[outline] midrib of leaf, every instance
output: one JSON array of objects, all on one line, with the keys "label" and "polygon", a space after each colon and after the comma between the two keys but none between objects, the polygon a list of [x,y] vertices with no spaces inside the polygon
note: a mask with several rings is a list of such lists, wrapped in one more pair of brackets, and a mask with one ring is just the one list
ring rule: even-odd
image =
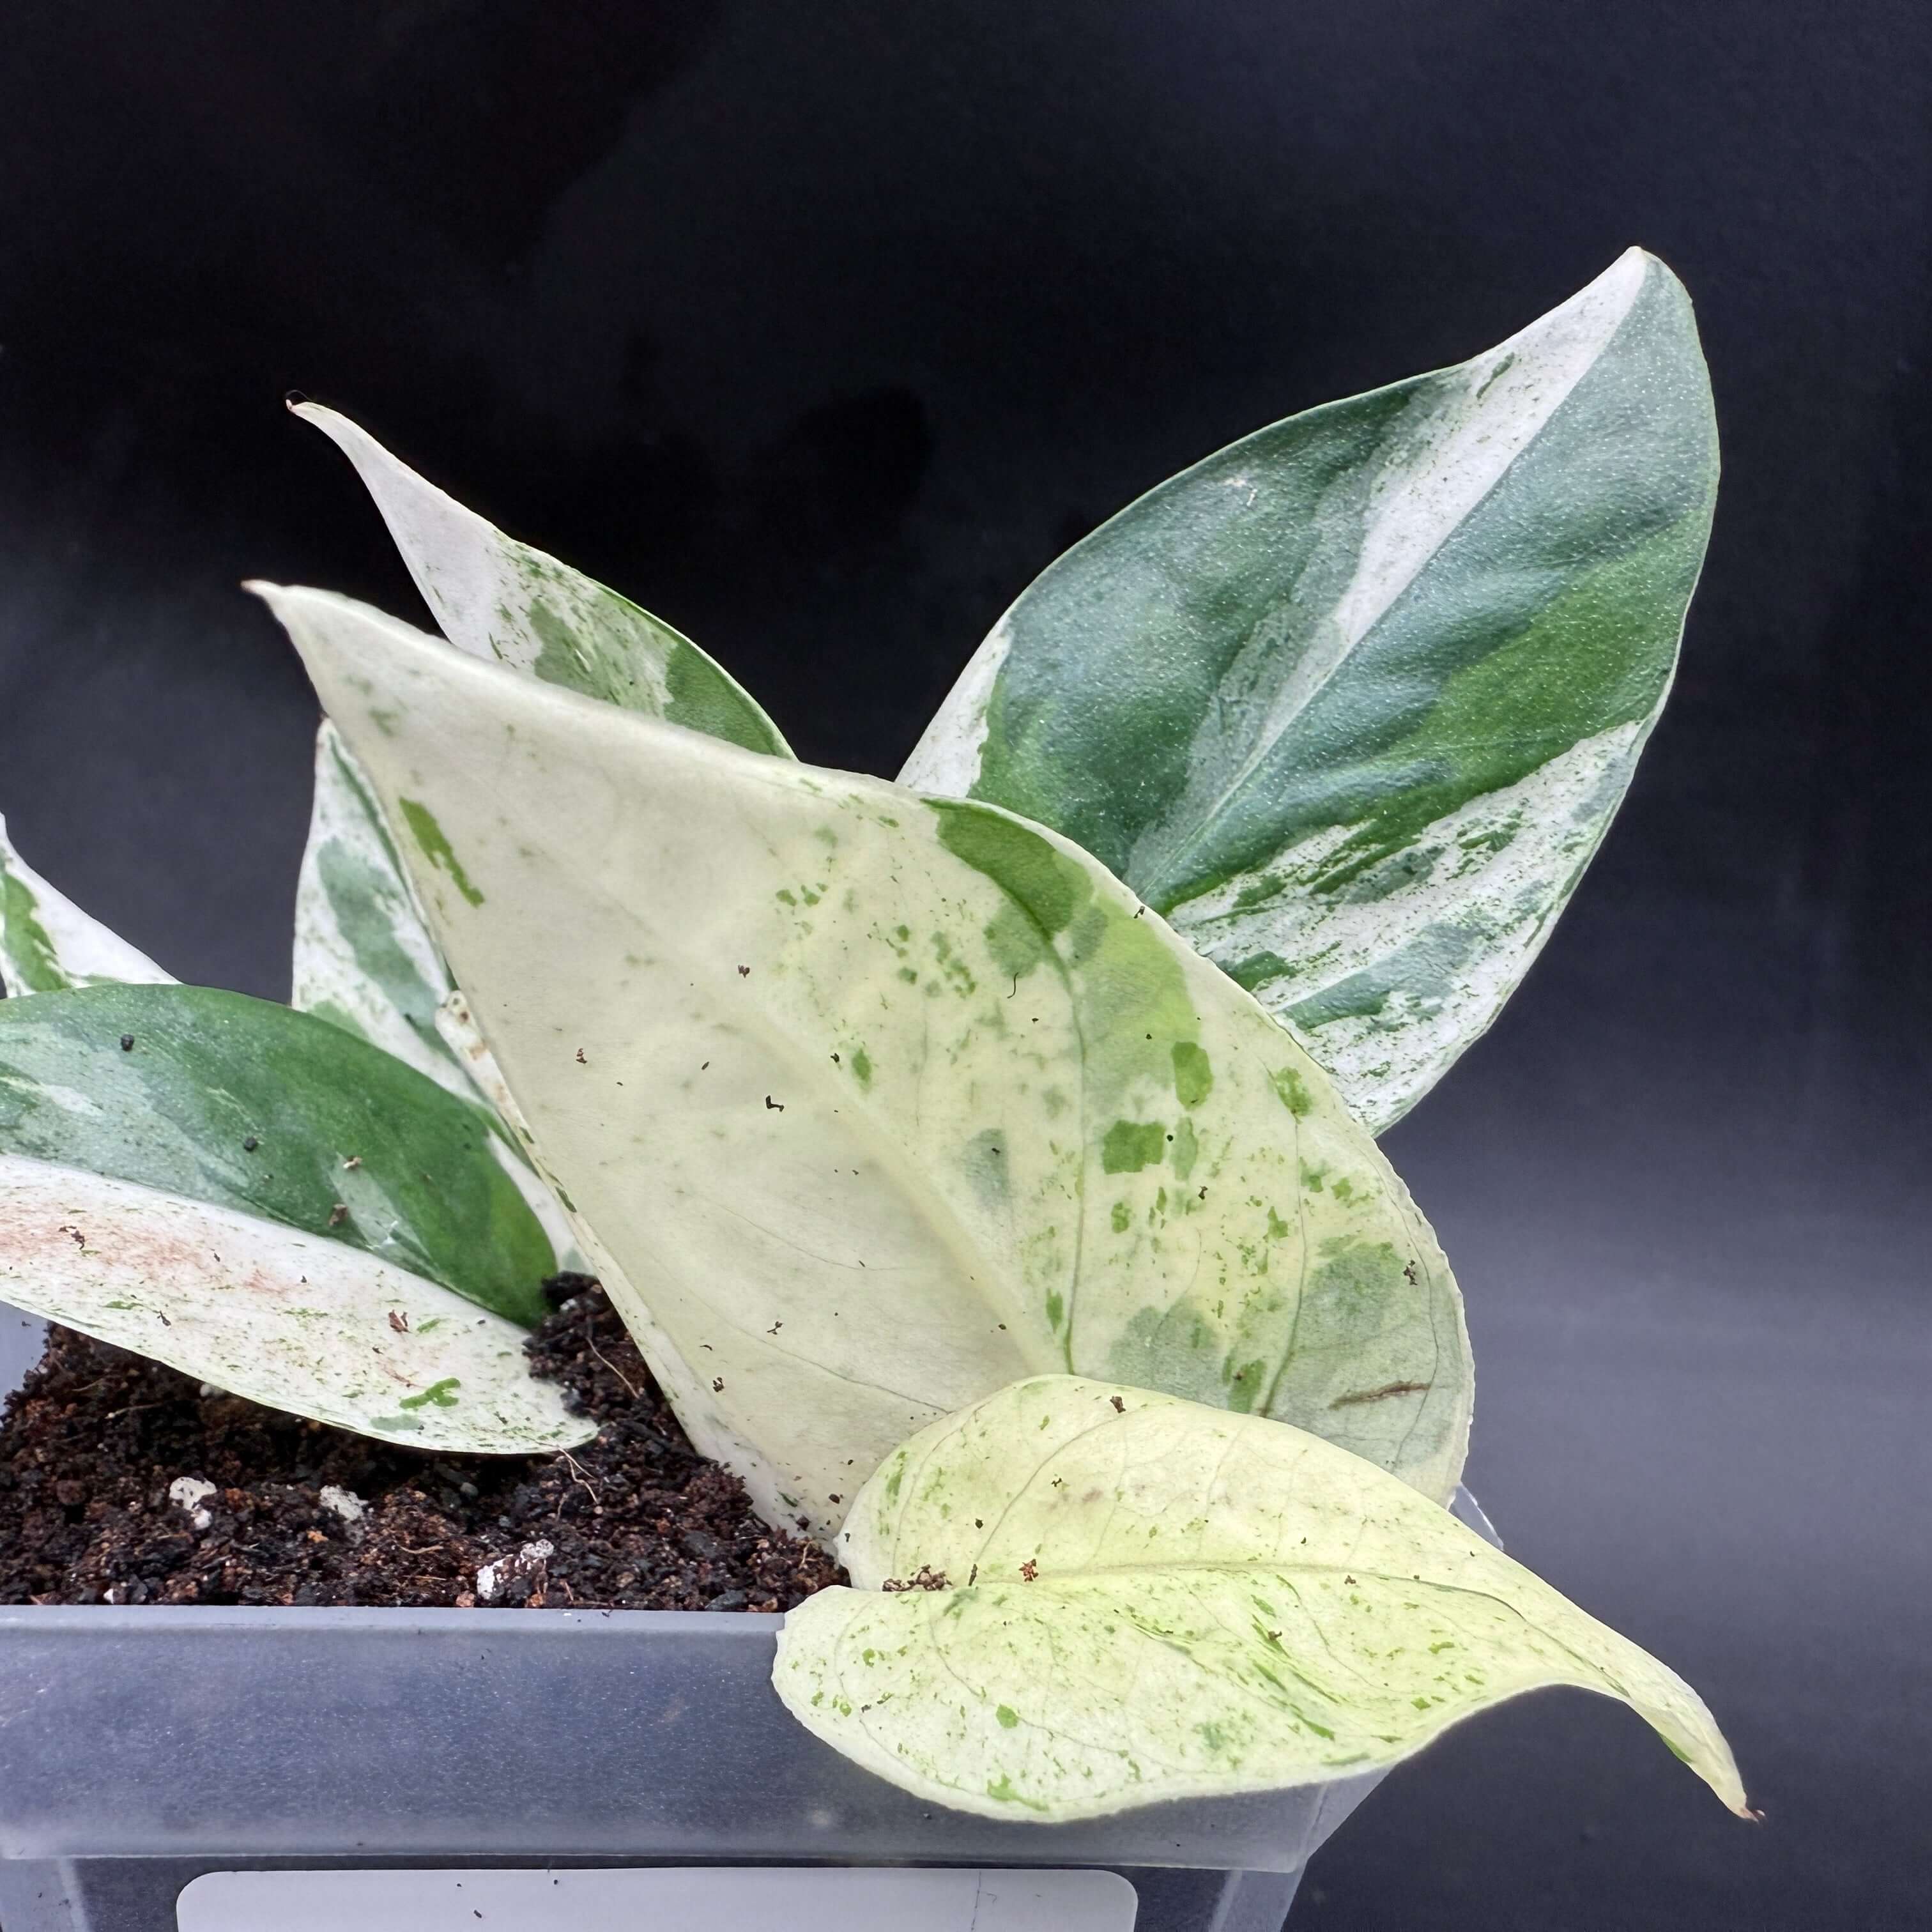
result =
[{"label": "midrib of leaf", "polygon": [[[1032,1589],[1078,1584],[1092,1579],[1144,1580],[1156,1583],[1176,1574],[1222,1577],[1240,1587],[1264,1577],[1293,1589],[1294,1577],[1339,1576],[1407,1591],[1430,1591],[1450,1598],[1487,1602],[1574,1662],[1590,1688],[1606,1682],[1622,1696],[1636,1702],[1625,1683],[1610,1664],[1595,1662],[1521,1606],[1490,1589],[1346,1562],[1316,1563],[1292,1560],[1237,1562],[1180,1558],[1163,1562],[1089,1564],[1066,1571],[1042,1571],[1031,1584],[1000,1577],[970,1586],[976,1594],[989,1586]],[[1517,1692],[1505,1685],[1469,1702],[1470,1713],[1511,1699]],[[945,1662],[944,1623],[938,1615],[926,1625],[941,1660]],[[1161,1641],[1163,1633],[1136,1622],[1142,1635]],[[1303,1678],[1341,1705],[1349,1699]],[[1238,1646],[1249,1642],[1244,1634],[1230,1630],[1229,1640]],[[1586,1612],[1564,1604],[1571,1614],[1591,1622]],[[1213,1668],[1197,1654],[1196,1662],[1206,1672]]]},{"label": "midrib of leaf", "polygon": [[[1312,676],[1301,676],[1306,657],[1294,664],[1248,752],[1184,835],[1169,842],[1143,868],[1134,866],[1137,890],[1157,906],[1184,872],[1185,860],[1217,827],[1282,741],[1351,663],[1391,609],[1420,578],[1450,538],[1478,512],[1551,423],[1574,392],[1608,353],[1627,321],[1645,278],[1641,264],[1636,270],[1614,324],[1546,404],[1539,398],[1540,410],[1507,462],[1496,470],[1480,494],[1438,526],[1432,542],[1412,557],[1405,573],[1388,578],[1337,631],[1336,639]],[[1472,382],[1480,370],[1498,373],[1515,360],[1518,336],[1472,364],[1423,380],[1444,386],[1456,375]],[[1474,388],[1477,410],[1451,436],[1432,466],[1442,470],[1443,456],[1461,453],[1476,438],[1484,381]],[[1365,555],[1371,548],[1378,519],[1371,509],[1357,554],[1354,573],[1336,603],[1344,610],[1358,595]],[[1439,386],[1436,410],[1445,414],[1455,408],[1458,394]],[[1384,460],[1400,463],[1400,450]]]}]

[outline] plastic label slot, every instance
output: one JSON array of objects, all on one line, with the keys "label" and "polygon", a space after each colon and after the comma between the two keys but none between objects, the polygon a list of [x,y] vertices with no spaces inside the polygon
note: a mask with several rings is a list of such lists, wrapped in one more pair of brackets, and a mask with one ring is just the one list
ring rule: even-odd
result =
[{"label": "plastic label slot", "polygon": [[1136,1891],[1126,1880],[1111,1871],[1044,1870],[702,1867],[544,1870],[488,1868],[206,1873],[183,1888],[176,1906],[182,1932],[720,1932],[720,1928],[783,1925],[796,1932],[1132,1932],[1138,1912]]}]

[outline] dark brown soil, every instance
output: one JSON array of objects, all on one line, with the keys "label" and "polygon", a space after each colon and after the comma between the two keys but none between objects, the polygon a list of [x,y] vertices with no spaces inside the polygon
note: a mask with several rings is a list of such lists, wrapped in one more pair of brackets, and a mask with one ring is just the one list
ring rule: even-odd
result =
[{"label": "dark brown soil", "polygon": [[[216,1394],[174,1370],[64,1328],[52,1329],[45,1357],[0,1414],[0,1602],[544,1607],[784,1610],[842,1576],[822,1550],[760,1523],[736,1478],[694,1451],[600,1288],[561,1276],[551,1297],[562,1304],[527,1344],[536,1373],[563,1384],[571,1402],[603,1425],[596,1441],[567,1455],[533,1458],[440,1456],[401,1449]],[[170,1491],[183,1478],[215,1486],[183,1504]]]}]

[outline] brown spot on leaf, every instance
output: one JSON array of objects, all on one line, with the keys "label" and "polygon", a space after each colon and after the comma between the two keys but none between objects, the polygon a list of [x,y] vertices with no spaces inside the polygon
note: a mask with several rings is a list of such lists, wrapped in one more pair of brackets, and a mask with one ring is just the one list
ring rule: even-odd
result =
[{"label": "brown spot on leaf", "polygon": [[885,1592],[900,1592],[913,1590],[933,1592],[945,1590],[952,1587],[944,1571],[934,1571],[928,1565],[922,1565],[913,1577],[904,1580],[888,1579],[880,1586]]},{"label": "brown spot on leaf", "polygon": [[1406,1381],[1391,1383],[1375,1390],[1352,1393],[1335,1399],[1330,1405],[1331,1410],[1352,1406],[1362,1406],[1406,1395],[1426,1393],[1432,1385],[1426,1382]]}]

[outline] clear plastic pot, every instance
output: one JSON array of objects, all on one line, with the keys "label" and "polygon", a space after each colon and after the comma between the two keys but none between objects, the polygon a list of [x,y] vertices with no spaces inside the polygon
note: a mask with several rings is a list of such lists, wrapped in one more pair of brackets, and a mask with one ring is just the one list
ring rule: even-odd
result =
[{"label": "clear plastic pot", "polygon": [[[1154,1804],[1096,1821],[1047,1826],[986,1820],[921,1802],[856,1767],[805,1732],[784,1712],[768,1681],[780,1618],[744,1613],[86,1606],[0,1609],[0,1925],[7,1932],[171,1932],[180,1889],[200,1873],[284,1867],[717,1864],[1098,1868],[1124,1873],[1138,1894],[1142,1932],[1277,1932],[1305,1860],[1376,1782],[1375,1776],[1249,1798]],[[0,1319],[0,1342],[20,1336],[11,1310]],[[1491,1534],[1473,1504],[1458,1498],[1465,1519]]]}]

